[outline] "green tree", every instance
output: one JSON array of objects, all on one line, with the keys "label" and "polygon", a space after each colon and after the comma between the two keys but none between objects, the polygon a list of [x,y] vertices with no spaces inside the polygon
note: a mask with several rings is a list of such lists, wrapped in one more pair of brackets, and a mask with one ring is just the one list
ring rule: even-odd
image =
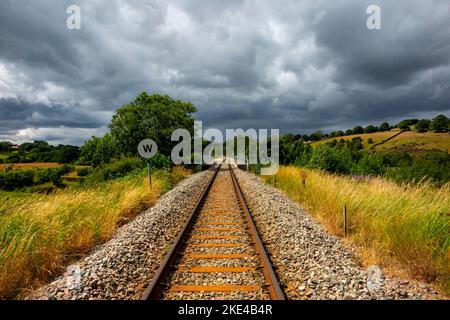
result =
[{"label": "green tree", "polygon": [[364,129],[360,126],[356,126],[352,131],[352,134],[362,134],[364,133]]},{"label": "green tree", "polygon": [[0,152],[7,152],[11,151],[12,145],[12,143],[8,142],[0,142]]},{"label": "green tree", "polygon": [[323,170],[332,173],[339,173],[343,174],[350,173],[353,162],[350,152],[348,150],[339,148],[332,147],[325,145],[321,145],[321,146],[313,148],[311,157],[309,162],[309,166],[313,168]]},{"label": "green tree", "polygon": [[419,132],[426,132],[430,129],[431,123],[431,121],[427,119],[422,119],[421,121],[420,119],[416,125],[416,130]]},{"label": "green tree", "polygon": [[186,129],[193,133],[193,128],[194,120],[191,114],[197,111],[193,104],[173,99],[166,95],[165,96],[156,94],[151,96],[144,92],[139,95],[135,100],[117,110],[109,127],[111,131],[111,135],[117,144],[117,148],[121,154],[132,156],[137,155],[137,147],[140,141],[147,138],[152,139],[157,143],[159,151],[168,157],[174,144],[171,140],[172,132],[176,129]]},{"label": "green tree", "polygon": [[345,134],[346,136],[354,134],[352,133],[354,132],[350,129],[346,130]]},{"label": "green tree", "polygon": [[78,159],[80,155],[80,148],[75,146],[63,145],[59,145],[53,153],[53,162],[56,162],[66,164],[71,163]]},{"label": "green tree", "polygon": [[311,134],[310,139],[310,140],[314,141],[318,141],[322,139],[324,136],[322,130],[319,130]]},{"label": "green tree", "polygon": [[119,152],[116,143],[110,134],[106,134],[104,137],[100,138],[94,136],[84,144],[81,148],[81,152],[82,160],[90,163],[94,166],[99,166],[97,165],[109,163],[113,159],[119,157]]},{"label": "green tree", "polygon": [[364,130],[364,133],[373,133],[377,131],[377,128],[375,126],[371,125],[367,126]]},{"label": "green tree", "polygon": [[365,175],[380,175],[384,173],[385,172],[385,168],[383,156],[379,154],[375,153],[364,153],[361,159],[357,162],[355,173]]},{"label": "green tree", "polygon": [[448,130],[449,128],[449,120],[446,116],[442,115],[439,115],[433,119],[431,125],[432,129],[436,132],[444,132]]},{"label": "green tree", "polygon": [[389,123],[385,122],[383,122],[380,126],[380,128],[379,126],[380,131],[389,131],[391,127],[390,127]]},{"label": "green tree", "polygon": [[419,120],[417,119],[406,119],[397,124],[397,127],[402,130],[410,130],[410,126],[417,124]]},{"label": "green tree", "polygon": [[354,152],[360,150],[364,148],[363,145],[363,141],[361,137],[353,137],[351,141],[349,140],[346,141],[346,148]]}]

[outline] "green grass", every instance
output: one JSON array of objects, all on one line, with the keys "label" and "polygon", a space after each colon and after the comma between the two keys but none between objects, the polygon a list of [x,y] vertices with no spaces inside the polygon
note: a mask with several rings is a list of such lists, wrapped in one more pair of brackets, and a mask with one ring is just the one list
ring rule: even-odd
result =
[{"label": "green grass", "polygon": [[[306,207],[310,213],[319,219],[331,233],[343,236],[343,208],[345,204],[348,208],[349,234],[348,240],[361,250],[368,264],[376,263],[384,266],[390,270],[400,270],[414,278],[424,280],[437,285],[446,293],[450,293],[450,184],[438,189],[428,184],[418,184],[399,185],[381,178],[374,178],[368,181],[356,181],[349,177],[340,176],[292,167],[282,167],[276,177],[277,186],[291,198]],[[301,186],[301,173],[306,173],[306,187]],[[267,182],[271,182],[271,177],[267,177]]]},{"label": "green grass", "polygon": [[87,252],[95,246],[109,239],[117,227],[134,217],[140,212],[153,204],[159,197],[176,183],[189,174],[183,169],[175,168],[172,172],[162,171],[155,173],[151,193],[149,190],[144,172],[88,187],[78,185],[47,195],[0,192],[0,298],[15,298],[28,288],[44,283],[62,271],[65,265],[75,258]]}]

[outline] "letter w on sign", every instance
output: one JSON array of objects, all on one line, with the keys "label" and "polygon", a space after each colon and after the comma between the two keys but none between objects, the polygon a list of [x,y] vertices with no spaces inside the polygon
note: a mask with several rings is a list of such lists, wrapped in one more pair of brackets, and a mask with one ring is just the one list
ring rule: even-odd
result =
[{"label": "letter w on sign", "polygon": [[138,146],[138,152],[140,156],[146,159],[149,159],[156,155],[158,148],[156,142],[150,139],[146,139],[142,141],[141,141],[139,145]]}]

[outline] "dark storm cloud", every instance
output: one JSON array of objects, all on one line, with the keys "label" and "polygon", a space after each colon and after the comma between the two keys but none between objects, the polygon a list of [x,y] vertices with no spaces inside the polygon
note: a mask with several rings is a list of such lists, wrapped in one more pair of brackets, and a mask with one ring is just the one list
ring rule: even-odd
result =
[{"label": "dark storm cloud", "polygon": [[[104,133],[114,110],[143,91],[167,93],[175,98],[192,101],[198,108],[197,119],[204,120],[204,127],[233,128],[279,128],[283,131],[306,132],[322,129],[338,129],[413,116],[450,112],[450,88],[450,16],[448,0],[381,1],[351,0],[334,1],[213,1],[209,0],[151,1],[132,0],[74,1],[21,1],[3,0],[0,4],[0,139],[22,140],[31,139],[48,139],[54,142],[80,143],[91,135]],[[66,8],[75,2],[82,8],[82,31],[72,31],[65,28]],[[366,7],[377,3],[382,9],[382,30],[371,31],[366,28]]]}]

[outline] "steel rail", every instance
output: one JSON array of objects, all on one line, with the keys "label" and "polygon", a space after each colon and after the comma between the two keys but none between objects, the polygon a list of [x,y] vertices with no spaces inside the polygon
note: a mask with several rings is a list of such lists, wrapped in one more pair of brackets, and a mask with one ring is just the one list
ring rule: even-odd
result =
[{"label": "steel rail", "polygon": [[179,233],[172,246],[161,263],[152,280],[142,296],[141,300],[150,300],[154,298],[157,294],[160,289],[160,283],[164,280],[168,273],[170,268],[171,263],[176,259],[176,253],[180,248],[182,246],[184,237],[186,236],[187,231],[189,227],[193,222],[195,216],[201,208],[202,203],[206,197],[220,169],[222,164],[220,162],[214,170],[214,172],[203,191],[199,197],[189,217],[186,221],[183,227]]},{"label": "steel rail", "polygon": [[[195,206],[179,233],[170,249],[162,261],[151,282],[145,291],[141,299],[144,300],[150,300],[158,298],[158,294],[162,292],[164,282],[169,274],[180,250],[184,244],[184,240],[189,236],[189,229],[195,223],[196,217],[202,208],[203,203],[207,196],[213,184],[220,169],[224,163],[220,163],[217,167],[197,201]],[[284,300],[285,298],[280,286],[277,278],[272,268],[272,265],[251,215],[243,194],[236,177],[233,168],[228,164],[229,169],[234,189],[238,199],[239,205],[244,215],[247,222],[249,231],[261,265],[263,274],[269,295],[272,300]]]},{"label": "steel rail", "polygon": [[285,300],[284,294],[279,284],[278,280],[272,267],[272,264],[268,256],[263,243],[260,237],[256,226],[251,215],[248,207],[246,203],[245,198],[235,175],[234,170],[229,163],[229,169],[230,173],[236,193],[238,197],[239,203],[245,215],[250,231],[252,237],[263,268],[262,270],[268,287],[269,294],[272,300]]}]

